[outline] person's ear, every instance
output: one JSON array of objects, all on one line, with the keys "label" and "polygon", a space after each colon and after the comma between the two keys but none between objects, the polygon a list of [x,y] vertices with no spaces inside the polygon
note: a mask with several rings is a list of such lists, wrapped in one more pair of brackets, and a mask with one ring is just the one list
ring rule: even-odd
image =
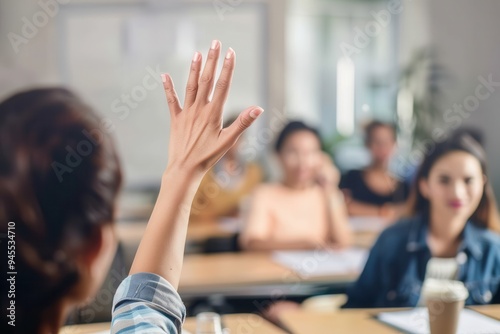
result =
[{"label": "person's ear", "polygon": [[98,256],[101,249],[103,245],[103,233],[101,227],[97,227],[92,231],[90,235],[85,242],[83,248],[82,246],[81,254],[80,258],[82,265],[88,268],[95,260]]},{"label": "person's ear", "polygon": [[486,186],[488,182],[488,178],[484,173],[483,175],[483,185]]},{"label": "person's ear", "polygon": [[420,193],[424,198],[428,199],[429,195],[429,188],[428,181],[426,178],[422,178],[418,181],[418,185]]},{"label": "person's ear", "polygon": [[84,255],[87,268],[89,269],[90,275],[93,279],[101,279],[102,273],[107,273],[116,252],[117,244],[117,240],[115,230],[113,224],[105,224],[97,228],[94,236],[89,241],[88,245],[89,251]]},{"label": "person's ear", "polygon": [[113,224],[104,224],[94,229],[81,248],[77,259],[77,263],[80,279],[78,290],[74,292],[78,299],[86,299],[94,295],[99,287],[103,282],[108,272],[116,251],[117,242]]}]

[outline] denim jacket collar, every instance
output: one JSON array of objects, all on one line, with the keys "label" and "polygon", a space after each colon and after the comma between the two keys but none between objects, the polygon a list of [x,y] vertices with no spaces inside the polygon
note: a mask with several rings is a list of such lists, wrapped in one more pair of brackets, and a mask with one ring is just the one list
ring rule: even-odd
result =
[{"label": "denim jacket collar", "polygon": [[[411,226],[406,247],[408,252],[416,252],[424,249],[428,249],[427,241],[428,227],[428,220],[422,215],[418,215],[414,218],[414,222]],[[462,241],[459,248],[459,252],[468,251],[476,260],[480,260],[483,254],[480,246],[481,240],[480,232],[481,228],[476,226],[475,224],[468,220],[462,233]]]}]

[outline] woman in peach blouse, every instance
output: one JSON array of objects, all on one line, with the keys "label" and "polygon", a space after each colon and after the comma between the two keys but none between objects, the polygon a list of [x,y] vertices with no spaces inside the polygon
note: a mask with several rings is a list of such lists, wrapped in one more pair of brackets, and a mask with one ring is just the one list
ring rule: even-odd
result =
[{"label": "woman in peach blouse", "polygon": [[249,250],[302,249],[310,249],[320,247],[343,247],[349,245],[351,241],[351,232],[349,228],[346,207],[341,193],[338,188],[339,174],[329,157],[321,151],[321,144],[319,135],[317,131],[301,122],[295,121],[287,124],[278,137],[275,148],[285,176],[280,183],[267,184],[257,187],[254,193],[245,228],[241,236],[240,241],[242,248]]}]

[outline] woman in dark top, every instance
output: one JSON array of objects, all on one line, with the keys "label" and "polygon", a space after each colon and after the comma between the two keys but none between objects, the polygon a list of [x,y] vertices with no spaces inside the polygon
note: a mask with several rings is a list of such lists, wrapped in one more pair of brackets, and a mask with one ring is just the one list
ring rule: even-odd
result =
[{"label": "woman in dark top", "polygon": [[351,170],[342,177],[339,187],[343,190],[347,200],[348,213],[353,216],[379,216],[391,219],[396,218],[408,196],[409,192],[409,186],[391,174],[388,167],[391,158],[396,147],[396,131],[393,125],[377,121],[373,121],[366,127],[365,144],[372,156],[372,161],[370,165],[362,170]]}]

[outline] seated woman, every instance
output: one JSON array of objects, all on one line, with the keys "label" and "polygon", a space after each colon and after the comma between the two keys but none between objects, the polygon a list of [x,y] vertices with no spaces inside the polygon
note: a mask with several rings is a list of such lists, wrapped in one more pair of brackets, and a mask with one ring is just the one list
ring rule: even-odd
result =
[{"label": "seated woman", "polygon": [[[216,164],[204,177],[196,194],[191,209],[191,221],[208,220],[215,219],[221,217],[231,217],[238,216],[241,202],[248,196],[257,185],[261,183],[263,176],[262,170],[258,164],[244,161],[240,153],[240,139]],[[237,119],[232,118],[224,123],[225,128]]]},{"label": "seated woman", "polygon": [[337,186],[339,177],[336,169],[328,156],[321,151],[321,144],[319,135],[317,131],[301,122],[294,121],[286,125],[278,137],[275,148],[284,173],[284,179],[279,183],[261,185],[255,190],[249,210],[246,226],[242,233],[240,240],[242,248],[249,250],[295,249],[308,249],[328,245],[343,247],[351,243],[351,233],[348,223],[346,210],[342,195]]},{"label": "seated woman", "polygon": [[365,144],[370,152],[372,159],[371,165],[362,170],[351,170],[342,176],[339,187],[343,190],[346,199],[349,215],[354,216],[379,216],[390,219],[396,218],[402,211],[402,205],[406,200],[409,194],[409,186],[394,176],[389,171],[389,163],[396,146],[396,129],[392,124],[374,121],[367,125],[365,132]]},{"label": "seated woman", "polygon": [[428,269],[430,260],[448,261],[456,266],[445,265],[449,272],[441,274],[448,278],[462,281],[469,290],[469,297],[465,304],[484,304],[500,302],[500,237],[497,233],[500,227],[494,196],[488,181],[486,166],[486,156],[481,146],[469,135],[461,134],[436,145],[435,149],[429,152],[419,170],[411,202],[411,217],[403,219],[385,230],[380,236],[371,251],[364,269],[358,280],[348,292],[348,301],[345,306],[355,308],[388,307],[413,307],[418,303],[424,278],[433,276]]},{"label": "seated woman", "polygon": [[[121,174],[116,152],[97,116],[73,94],[63,88],[33,90],[16,94],[0,104],[0,234],[12,236],[5,243],[15,254],[8,271],[7,260],[3,262],[4,273],[15,270],[15,297],[8,294],[8,281],[3,278],[1,302],[3,319],[0,333],[58,333],[70,309],[87,301],[100,287],[107,272],[117,245],[117,238],[113,223],[116,198],[121,184]],[[237,140],[242,133],[264,111],[258,107],[251,107],[241,113],[237,120],[227,128],[222,128],[222,112],[229,88],[234,67],[235,55],[231,48],[227,52],[217,86],[211,99],[221,46],[219,41],[213,41],[203,73],[201,55],[198,51],[192,60],[184,106],[180,105],[170,76],[162,75],[171,117],[170,140],[167,166],[161,178],[160,192],[128,277],[120,284],[114,297],[112,333],[180,333],[186,310],[176,290],[181,273],[189,212],[194,195],[205,173]]]}]

